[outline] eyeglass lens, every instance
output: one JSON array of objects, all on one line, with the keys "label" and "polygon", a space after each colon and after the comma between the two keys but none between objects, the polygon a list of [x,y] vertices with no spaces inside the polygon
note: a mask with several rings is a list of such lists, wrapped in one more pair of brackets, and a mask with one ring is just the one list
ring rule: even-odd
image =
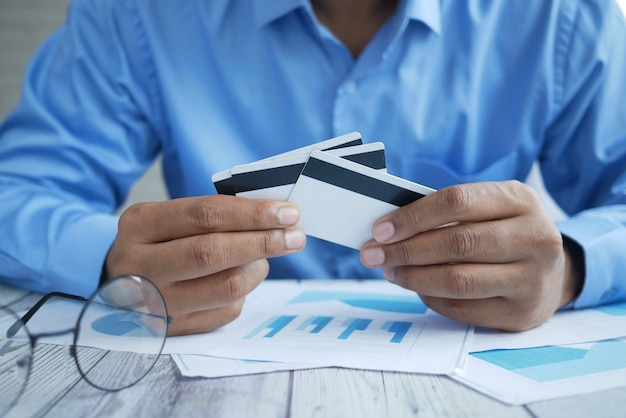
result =
[{"label": "eyeglass lens", "polygon": [[79,319],[75,336],[74,353],[77,365],[83,377],[96,387],[107,390],[117,390],[125,388],[137,382],[149,372],[158,359],[165,341],[168,325],[167,310],[160,292],[152,282],[137,276],[122,276],[105,283],[87,303]]}]

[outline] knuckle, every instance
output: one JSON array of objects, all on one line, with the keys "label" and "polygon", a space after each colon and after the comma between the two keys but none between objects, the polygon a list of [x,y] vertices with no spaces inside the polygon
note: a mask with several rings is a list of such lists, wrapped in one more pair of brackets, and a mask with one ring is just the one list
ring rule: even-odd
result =
[{"label": "knuckle", "polygon": [[410,247],[406,241],[396,244],[394,250],[394,255],[398,264],[402,265],[406,265],[412,263],[412,255],[413,253]]},{"label": "knuckle", "polygon": [[454,213],[463,213],[471,206],[474,199],[469,187],[457,186],[451,186],[441,190],[444,192],[440,194],[441,204],[444,208],[450,210]]},{"label": "knuckle", "polygon": [[541,200],[535,189],[529,185],[516,180],[510,180],[503,183],[507,189],[507,192],[512,199],[527,210],[533,210],[536,208],[541,206]]},{"label": "knuckle", "polygon": [[466,304],[460,298],[459,300],[453,299],[446,299],[444,303],[444,308],[446,316],[450,317],[452,319],[460,321],[466,322],[468,317],[468,313],[466,308]]},{"label": "knuckle", "polygon": [[472,257],[477,253],[479,240],[475,232],[469,228],[458,227],[453,229],[450,238],[450,245],[448,246],[450,253],[450,257],[457,260],[463,260]]},{"label": "knuckle", "polygon": [[233,321],[238,318],[241,314],[243,306],[243,300],[238,300],[238,301],[231,304],[227,305],[226,309],[224,313],[224,317],[225,323],[229,323]]},{"label": "knuckle", "polygon": [[475,290],[476,280],[474,276],[467,269],[459,268],[451,268],[449,275],[451,287],[450,290],[453,296],[453,297],[463,299],[469,297],[474,294]]},{"label": "knuckle", "polygon": [[539,197],[535,189],[527,184],[521,182],[517,180],[511,180],[507,182],[512,188],[514,194],[520,197],[522,201],[527,202],[531,204],[534,204],[539,201]]},{"label": "knuckle", "polygon": [[438,313],[451,319],[458,321],[467,322],[467,316],[468,312],[465,301],[461,299],[457,299],[443,298],[421,295],[422,300],[429,308]]},{"label": "knuckle", "polygon": [[560,233],[556,228],[552,228],[545,232],[542,242],[546,252],[547,252],[554,257],[560,255],[563,250],[563,238]]},{"label": "knuckle", "polygon": [[284,241],[282,233],[280,230],[272,230],[270,231],[264,231],[261,233],[256,235],[257,239],[255,243],[255,254],[257,258],[262,258],[279,254],[283,251],[284,247]]},{"label": "knuckle", "polygon": [[215,245],[214,241],[209,239],[197,239],[192,248],[192,259],[195,268],[205,269],[208,268],[214,268],[221,265],[225,262],[225,255],[220,249],[220,247]]},{"label": "knuckle", "polygon": [[256,203],[252,207],[251,213],[249,214],[249,218],[254,228],[263,228],[267,224],[266,219],[268,211],[266,205],[260,203],[263,202],[257,201],[253,201],[250,203]]},{"label": "knuckle", "polygon": [[420,225],[422,221],[421,215],[417,211],[414,206],[411,205],[407,207],[407,210],[401,212],[404,216],[403,222],[404,221],[408,225]]},{"label": "knuckle", "polygon": [[188,208],[187,217],[195,224],[206,227],[213,228],[222,224],[223,222],[223,217],[217,205],[208,200],[201,200],[196,204],[192,205]]},{"label": "knuckle", "polygon": [[277,240],[276,238],[276,234],[271,232],[269,232],[262,234],[260,241],[260,246],[262,250],[262,254],[272,254],[274,250],[275,244]]},{"label": "knuckle", "polygon": [[500,328],[503,330],[510,332],[521,332],[532,328],[543,322],[543,319],[538,309],[533,309],[532,305],[522,304],[518,305],[512,305],[510,310],[506,316],[504,317],[510,319],[504,322]]},{"label": "knuckle", "polygon": [[231,303],[243,300],[252,288],[266,277],[269,272],[269,262],[265,259],[260,259],[230,270],[228,275],[222,284],[223,288],[222,300]]},{"label": "knuckle", "polygon": [[127,208],[120,216],[118,223],[118,231],[124,231],[129,229],[133,229],[137,224],[138,220],[143,218],[144,211],[147,204],[145,203],[136,203]]},{"label": "knuckle", "polygon": [[239,275],[232,275],[227,278],[225,282],[225,299],[228,301],[237,301],[243,299],[247,293],[242,283],[242,277]]},{"label": "knuckle", "polygon": [[536,249],[539,250],[538,253],[541,257],[546,257],[549,259],[554,259],[559,257],[563,251],[563,238],[561,234],[553,224],[546,226],[546,223],[538,223],[534,229],[534,231],[530,233],[529,237],[534,243]]}]

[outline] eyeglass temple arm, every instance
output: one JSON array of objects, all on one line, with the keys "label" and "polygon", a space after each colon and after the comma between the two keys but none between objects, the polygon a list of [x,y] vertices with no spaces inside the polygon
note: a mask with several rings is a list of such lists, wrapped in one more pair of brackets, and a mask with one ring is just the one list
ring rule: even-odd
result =
[{"label": "eyeglass temple arm", "polygon": [[73,295],[60,292],[53,292],[43,296],[23,317],[18,320],[10,327],[8,329],[6,333],[7,338],[13,337],[32,317],[41,307],[43,304],[53,297],[58,297],[80,301],[87,301],[87,299],[81,296]]}]

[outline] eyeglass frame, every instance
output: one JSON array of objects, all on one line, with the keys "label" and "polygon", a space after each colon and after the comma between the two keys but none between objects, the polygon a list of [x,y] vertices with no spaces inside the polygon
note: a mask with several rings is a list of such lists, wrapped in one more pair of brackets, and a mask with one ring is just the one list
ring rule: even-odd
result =
[{"label": "eyeglass frame", "polygon": [[[42,338],[55,337],[73,333],[74,336],[72,345],[70,347],[70,352],[81,378],[85,380],[88,384],[97,389],[109,392],[116,392],[125,389],[134,385],[143,379],[153,368],[156,363],[156,360],[145,372],[145,373],[133,382],[124,386],[117,388],[109,388],[99,386],[91,381],[81,367],[76,356],[76,350],[79,333],[79,328],[84,314],[91,303],[102,304],[93,300],[103,287],[112,282],[126,278],[131,278],[135,277],[152,285],[163,302],[164,316],[148,313],[142,313],[149,316],[153,316],[165,319],[165,334],[158,353],[153,353],[157,358],[161,355],[167,336],[168,328],[173,319],[168,313],[166,304],[162,294],[157,286],[150,280],[142,276],[136,275],[119,275],[108,280],[102,285],[88,298],[76,295],[60,292],[51,292],[41,297],[21,318],[8,306],[4,306],[0,305],[0,309],[3,309],[16,318],[18,318],[16,322],[8,328],[5,337],[10,339],[23,327],[28,339],[31,351],[29,357],[28,372],[24,381],[24,385],[19,394],[12,402],[9,407],[9,411],[14,406],[21,397],[30,377],[34,356],[35,346],[38,340]],[[58,297],[68,299],[85,302],[85,306],[82,309],[73,327],[53,332],[31,333],[25,325],[47,301],[54,297]]]}]

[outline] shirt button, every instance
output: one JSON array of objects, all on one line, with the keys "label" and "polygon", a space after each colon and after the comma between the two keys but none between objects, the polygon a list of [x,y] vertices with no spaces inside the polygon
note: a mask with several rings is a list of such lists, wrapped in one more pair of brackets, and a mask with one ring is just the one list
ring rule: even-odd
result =
[{"label": "shirt button", "polygon": [[353,94],[356,89],[356,83],[353,81],[348,81],[344,83],[343,88],[344,92],[348,94]]}]

